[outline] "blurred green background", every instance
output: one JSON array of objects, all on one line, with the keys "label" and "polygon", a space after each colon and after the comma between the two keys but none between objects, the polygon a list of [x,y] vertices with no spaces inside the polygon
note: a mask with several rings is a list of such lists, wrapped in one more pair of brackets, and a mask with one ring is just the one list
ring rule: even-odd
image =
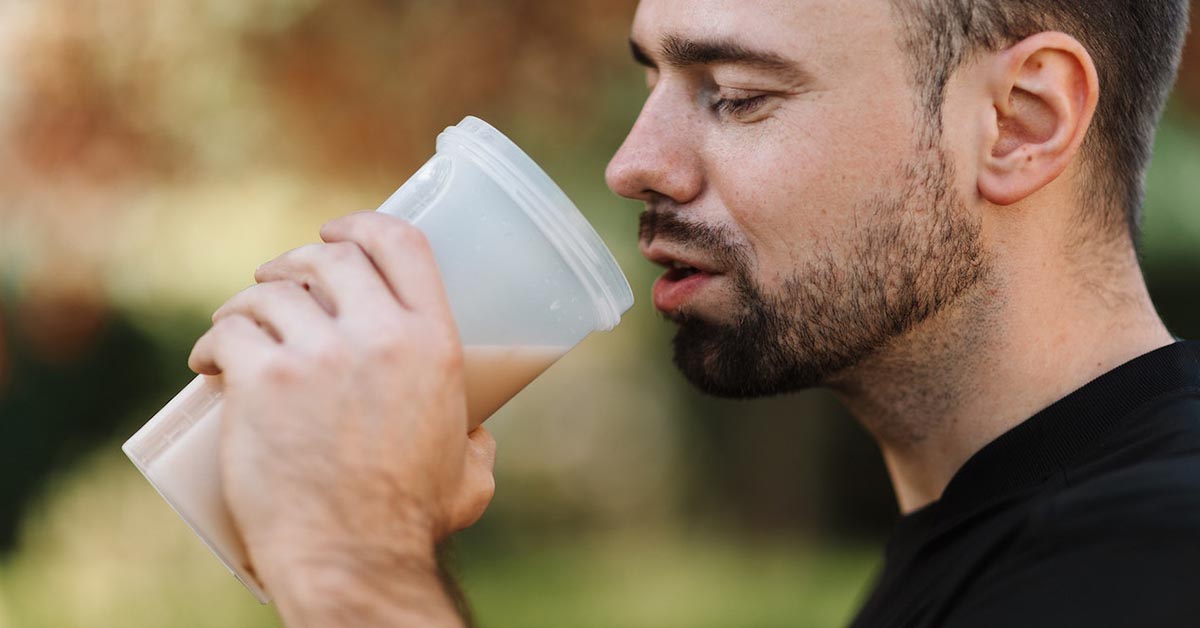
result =
[{"label": "blurred green background", "polygon": [[[819,392],[749,403],[714,401],[693,393],[669,364],[670,328],[648,306],[654,269],[636,254],[637,205],[613,197],[603,185],[603,168],[635,117],[645,93],[641,73],[628,59],[626,40],[633,0],[387,1],[379,0],[0,0],[0,370],[0,627],[276,626],[278,622],[230,577],[121,454],[118,445],[191,378],[184,360],[212,310],[246,284],[258,263],[313,238],[323,220],[377,205],[432,153],[436,132],[472,113],[503,129],[542,163],[597,226],[628,273],[639,301],[617,331],[587,340],[489,422],[500,444],[497,500],[482,522],[457,541],[458,570],[481,625],[488,627],[838,626],[845,622],[868,584],[896,509],[875,447],[828,395]],[[1200,53],[1194,46],[1160,137],[1149,186],[1144,260],[1153,295],[1175,334],[1200,338]]]}]

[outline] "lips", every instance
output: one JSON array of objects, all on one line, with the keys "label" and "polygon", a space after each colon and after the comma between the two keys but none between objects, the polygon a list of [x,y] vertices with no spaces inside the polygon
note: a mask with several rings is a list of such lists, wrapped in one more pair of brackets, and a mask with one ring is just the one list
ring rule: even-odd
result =
[{"label": "lips", "polygon": [[669,252],[662,248],[643,249],[643,255],[649,260],[668,269],[655,283],[653,289],[653,299],[655,308],[665,313],[675,312],[694,299],[702,289],[721,275],[708,264],[677,253]]},{"label": "lips", "polygon": [[676,312],[693,300],[708,284],[719,276],[697,271],[686,273],[673,270],[666,273],[656,281],[653,287],[653,301],[656,309],[665,313]]},{"label": "lips", "polygon": [[721,273],[714,266],[694,256],[660,247],[656,245],[648,248],[643,246],[641,250],[642,254],[646,259],[671,271],[698,272],[716,275]]}]

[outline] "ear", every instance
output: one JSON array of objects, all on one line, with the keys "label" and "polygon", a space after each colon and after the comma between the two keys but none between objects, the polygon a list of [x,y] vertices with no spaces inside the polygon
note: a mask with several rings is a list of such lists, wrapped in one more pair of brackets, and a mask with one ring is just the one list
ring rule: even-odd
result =
[{"label": "ear", "polygon": [[1099,80],[1091,56],[1076,39],[1063,33],[1047,32],[1032,36],[997,54],[988,66],[990,75],[986,78],[996,118],[989,129],[987,152],[979,175],[978,188],[984,198],[998,205],[1010,205],[1026,198],[1040,190],[1060,176],[1076,156],[1091,123],[1099,97]]}]

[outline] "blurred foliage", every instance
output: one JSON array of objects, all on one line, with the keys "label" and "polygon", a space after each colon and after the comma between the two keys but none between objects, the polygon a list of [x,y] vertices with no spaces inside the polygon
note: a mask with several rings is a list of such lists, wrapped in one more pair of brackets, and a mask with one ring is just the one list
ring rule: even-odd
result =
[{"label": "blurred foliage", "polygon": [[[480,525],[461,536],[458,555],[465,584],[484,626],[831,626],[843,623],[874,569],[880,541],[895,517],[895,507],[876,448],[829,395],[817,392],[754,402],[714,401],[694,393],[669,364],[670,326],[657,319],[645,296],[655,271],[636,254],[637,205],[614,198],[605,188],[601,172],[639,110],[645,88],[624,44],[635,1],[449,0],[0,0],[0,190],[0,453],[8,471],[0,481],[0,626],[277,626],[272,611],[257,606],[120,454],[117,446],[189,379],[184,359],[213,309],[248,282],[257,263],[311,239],[322,220],[376,206],[431,153],[437,130],[475,113],[506,131],[557,179],[601,232],[626,270],[640,300],[617,331],[584,342],[489,422],[500,443],[497,500]],[[1144,261],[1152,293],[1173,332],[1200,338],[1200,211],[1200,45],[1191,47],[1150,171]]]}]

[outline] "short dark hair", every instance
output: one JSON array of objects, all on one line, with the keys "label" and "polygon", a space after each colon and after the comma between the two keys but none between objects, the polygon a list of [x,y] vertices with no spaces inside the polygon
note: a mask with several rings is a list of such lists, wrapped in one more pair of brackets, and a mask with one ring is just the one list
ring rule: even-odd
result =
[{"label": "short dark hair", "polygon": [[1156,129],[1175,79],[1188,23],[1189,0],[890,0],[901,25],[899,43],[910,58],[921,104],[930,124],[928,142],[941,139],[941,111],[947,85],[954,72],[976,52],[998,50],[1042,31],[1060,31],[1077,38],[1093,57],[1100,80],[1101,93],[1093,125],[1082,146],[1089,183],[1080,195],[1086,212],[1108,232],[1125,226],[1135,243],[1139,241],[1144,193],[1144,176],[1151,155]]}]

